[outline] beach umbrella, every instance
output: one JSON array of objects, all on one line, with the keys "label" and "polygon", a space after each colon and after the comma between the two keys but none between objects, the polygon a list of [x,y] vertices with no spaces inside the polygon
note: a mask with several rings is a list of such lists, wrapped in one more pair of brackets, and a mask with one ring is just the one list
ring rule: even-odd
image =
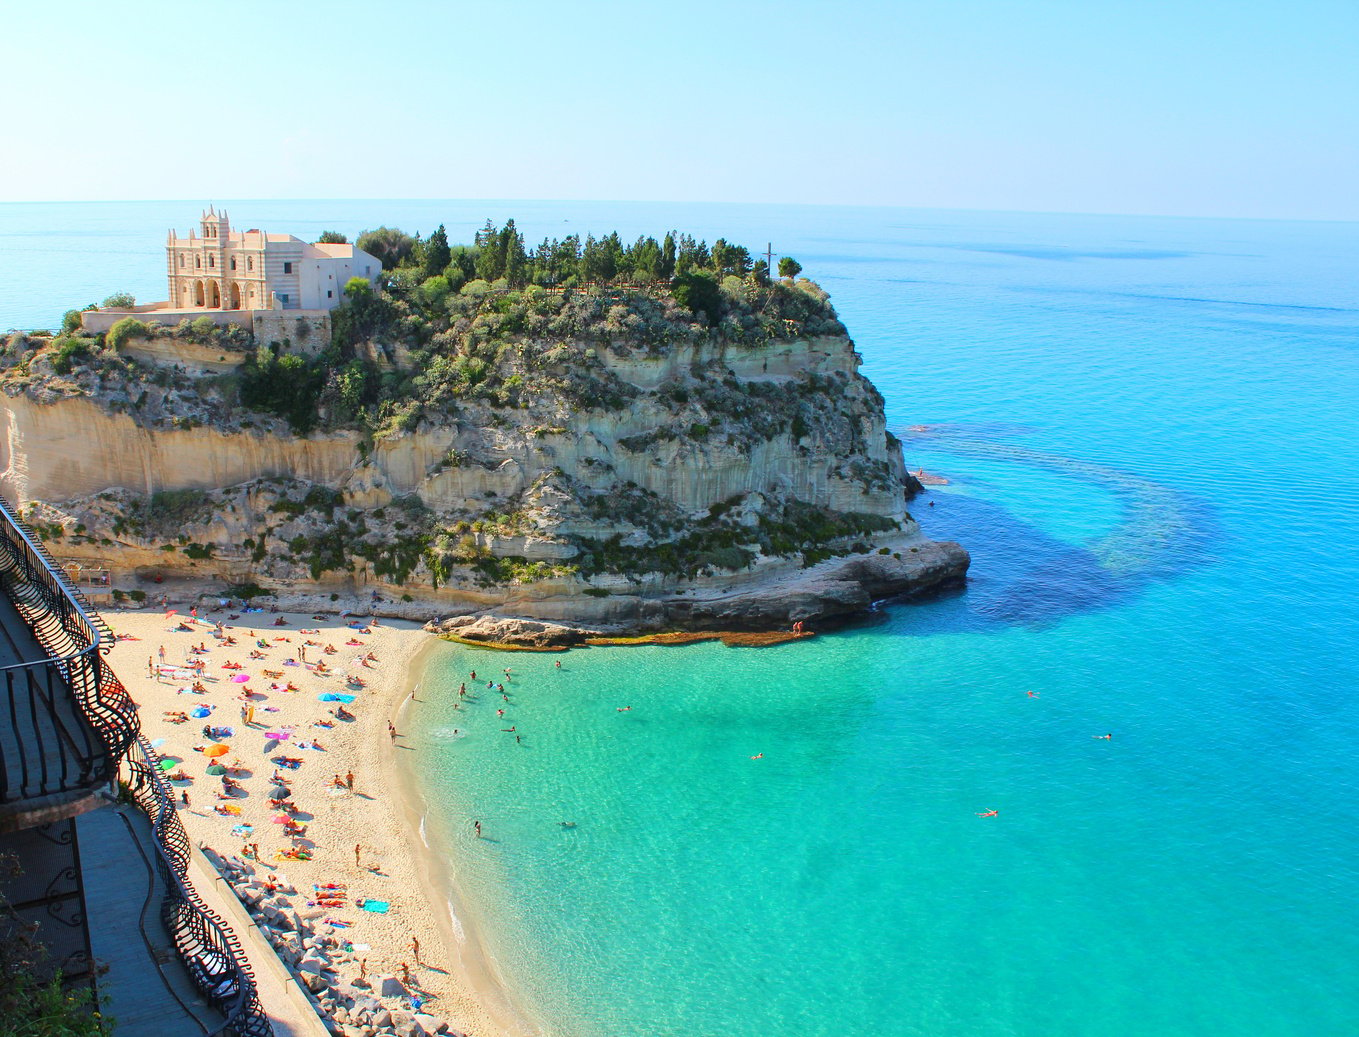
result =
[{"label": "beach umbrella", "polygon": [[272,823],[277,824],[286,824],[292,819],[284,814],[280,814],[273,817]]},{"label": "beach umbrella", "polygon": [[149,743],[152,748],[157,748],[166,743],[166,738],[158,738],[153,740]]},{"label": "beach umbrella", "polygon": [[206,706],[199,706],[192,711],[191,716],[195,718],[205,718],[211,715],[211,709]]},{"label": "beach umbrella", "polygon": [[233,683],[246,683],[251,679],[250,675],[242,673],[236,673],[231,679]]},{"label": "beach umbrella", "polygon": [[220,776],[226,774],[226,768],[220,764],[211,764],[206,770],[206,774],[214,776]]},{"label": "beach umbrella", "polygon": [[291,797],[291,790],[285,786],[280,785],[270,790],[269,798],[279,800],[285,799]]},{"label": "beach umbrella", "polygon": [[167,772],[174,769],[178,765],[180,761],[173,759],[167,758],[159,761],[157,765],[158,769],[164,772]]},{"label": "beach umbrella", "polygon": [[270,739],[264,744],[263,753],[266,755],[273,752],[278,746],[280,744],[278,740],[274,739]]},{"label": "beach umbrella", "polygon": [[230,751],[228,746],[224,744],[219,743],[206,747],[203,751],[206,756],[214,758],[222,756],[226,754]]}]

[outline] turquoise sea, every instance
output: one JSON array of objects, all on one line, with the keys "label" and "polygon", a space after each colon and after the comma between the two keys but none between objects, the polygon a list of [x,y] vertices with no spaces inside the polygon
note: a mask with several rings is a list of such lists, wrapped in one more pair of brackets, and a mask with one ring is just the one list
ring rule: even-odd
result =
[{"label": "turquoise sea", "polygon": [[[226,203],[243,225],[305,234],[389,224],[465,238],[486,218],[515,217],[529,234],[685,229],[795,256],[831,293],[906,445],[908,463],[950,479],[911,505],[930,535],[961,540],[974,556],[967,590],[923,603],[885,607],[871,623],[774,650],[614,648],[538,656],[440,648],[412,708],[412,765],[429,804],[428,838],[447,858],[461,918],[483,938],[523,1011],[559,1037],[807,1037],[811,1035],[1339,1037],[1359,1032],[1359,827],[1354,820],[1359,767],[1359,225],[755,206],[371,201]],[[146,299],[161,297],[163,231],[196,218],[196,203],[0,205],[0,326],[55,325],[62,310],[127,287]],[[475,668],[483,682],[459,710],[457,686]],[[509,703],[483,684],[510,666]]]}]

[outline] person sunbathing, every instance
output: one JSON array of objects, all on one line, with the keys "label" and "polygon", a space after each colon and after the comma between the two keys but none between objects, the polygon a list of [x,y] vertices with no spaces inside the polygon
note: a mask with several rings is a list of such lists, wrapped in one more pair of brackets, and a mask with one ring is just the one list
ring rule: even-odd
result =
[{"label": "person sunbathing", "polygon": [[249,657],[252,659],[257,660],[266,658],[265,653],[258,650],[251,650]]},{"label": "person sunbathing", "polygon": [[193,682],[191,690],[195,693],[200,694],[206,694],[208,689],[201,681],[197,680]]},{"label": "person sunbathing", "polygon": [[326,666],[323,661],[318,661],[315,666],[315,672],[323,674],[331,672]]},{"label": "person sunbathing", "polygon": [[237,640],[232,636],[228,636],[223,639],[223,644],[232,646],[237,645]]},{"label": "person sunbathing", "polygon": [[341,705],[331,712],[331,715],[341,720],[350,721],[354,720],[355,716]]},{"label": "person sunbathing", "polygon": [[327,644],[324,649],[325,654],[336,654],[338,650],[333,644]]},{"label": "person sunbathing", "polygon": [[182,711],[163,711],[163,716],[174,723],[180,723],[185,722],[189,719],[186,713]]},{"label": "person sunbathing", "polygon": [[238,662],[228,661],[221,665],[221,669],[230,670],[242,670],[244,665]]}]

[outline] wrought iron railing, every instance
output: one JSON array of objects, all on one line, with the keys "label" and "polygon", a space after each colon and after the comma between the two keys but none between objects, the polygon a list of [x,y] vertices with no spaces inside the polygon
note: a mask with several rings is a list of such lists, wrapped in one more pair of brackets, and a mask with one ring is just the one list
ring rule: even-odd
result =
[{"label": "wrought iron railing", "polygon": [[161,905],[161,916],[195,984],[223,1014],[227,1022],[212,1037],[273,1037],[274,1031],[259,1002],[250,965],[242,951],[241,944],[228,925],[201,901],[186,877],[192,846],[175,810],[173,793],[157,766],[158,758],[144,738],[138,738],[124,760],[124,771],[131,794],[152,821],[155,838],[157,868],[167,892]]},{"label": "wrought iron railing", "polygon": [[119,761],[140,731],[135,705],[103,657],[112,643],[111,632],[82,596],[64,577],[60,568],[6,500],[0,497],[0,585],[47,658],[0,669],[0,710],[7,710],[10,731],[0,733],[0,804],[95,787],[113,780]]}]

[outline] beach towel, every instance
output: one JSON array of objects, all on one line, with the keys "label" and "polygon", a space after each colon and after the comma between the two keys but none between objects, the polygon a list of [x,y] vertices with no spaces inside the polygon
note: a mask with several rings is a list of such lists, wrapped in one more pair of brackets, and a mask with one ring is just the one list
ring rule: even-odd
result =
[{"label": "beach towel", "polygon": [[330,692],[326,692],[318,695],[318,700],[325,702],[339,702],[348,704],[354,702],[357,696],[349,694]]},{"label": "beach towel", "polygon": [[357,905],[363,910],[371,913],[384,914],[388,912],[390,906],[388,902],[377,900],[365,899],[356,901]]}]

